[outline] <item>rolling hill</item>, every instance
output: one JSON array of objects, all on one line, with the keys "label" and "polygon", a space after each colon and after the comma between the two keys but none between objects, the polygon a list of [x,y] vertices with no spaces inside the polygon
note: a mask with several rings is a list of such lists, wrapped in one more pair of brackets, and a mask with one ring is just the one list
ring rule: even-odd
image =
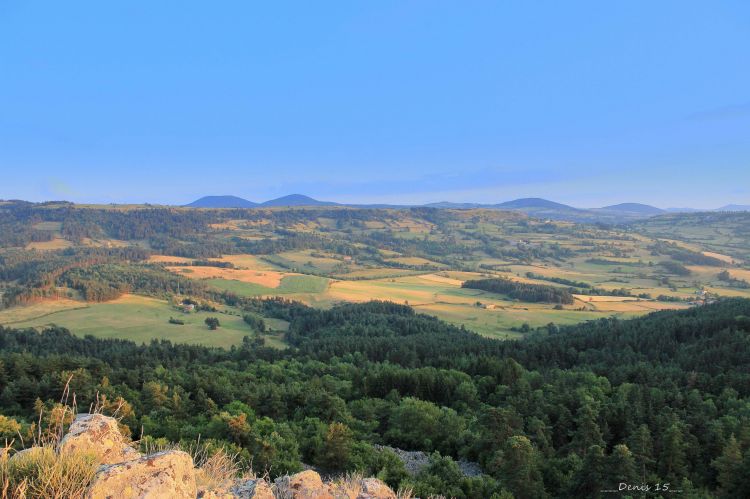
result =
[{"label": "rolling hill", "polygon": [[750,211],[750,205],[729,204],[715,210],[716,211]]},{"label": "rolling hill", "polygon": [[305,195],[299,194],[292,194],[263,202],[258,206],[265,207],[274,207],[297,206],[335,206],[339,203],[322,201],[317,200]]},{"label": "rolling hill", "polygon": [[189,204],[185,205],[186,207],[203,208],[250,208],[257,207],[258,203],[253,202],[236,196],[226,195],[220,196],[205,196]]},{"label": "rolling hill", "polygon": [[594,210],[596,211],[646,216],[654,216],[665,213],[665,210],[649,205],[638,203],[623,203],[614,205],[599,208]]}]

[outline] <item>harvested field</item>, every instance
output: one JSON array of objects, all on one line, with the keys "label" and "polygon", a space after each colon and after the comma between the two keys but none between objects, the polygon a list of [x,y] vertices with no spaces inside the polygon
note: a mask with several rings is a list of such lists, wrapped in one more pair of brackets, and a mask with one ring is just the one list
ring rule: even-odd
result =
[{"label": "harvested field", "polygon": [[291,274],[274,271],[246,270],[230,269],[216,267],[202,266],[178,266],[176,267],[166,267],[167,270],[176,273],[181,273],[193,279],[220,279],[244,282],[255,284],[269,288],[276,288],[280,285],[282,278]]},{"label": "harvested field", "polygon": [[41,251],[45,251],[56,250],[67,248],[72,246],[71,242],[65,239],[57,237],[49,241],[37,242],[32,242],[26,245],[26,249],[33,249]]}]

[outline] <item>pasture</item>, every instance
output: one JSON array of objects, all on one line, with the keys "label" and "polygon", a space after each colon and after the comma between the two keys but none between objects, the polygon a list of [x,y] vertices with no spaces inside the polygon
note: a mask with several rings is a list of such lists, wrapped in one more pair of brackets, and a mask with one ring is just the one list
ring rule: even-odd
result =
[{"label": "pasture", "polygon": [[[101,338],[127,339],[139,343],[146,343],[154,339],[227,348],[241,343],[244,336],[252,336],[253,332],[237,311],[224,307],[224,311],[233,313],[207,312],[182,313],[165,301],[136,295],[125,295],[121,298],[105,303],[86,303],[67,300],[61,303],[45,302],[0,312],[0,324],[21,328],[25,327],[42,328],[52,325],[65,327],[78,336],[91,335]],[[218,317],[222,326],[216,331],[209,330],[203,321],[208,317]],[[271,346],[283,346],[278,333],[271,332]],[[184,321],[185,325],[175,325],[168,322],[170,316]],[[284,328],[283,321],[269,323],[273,328]]]}]

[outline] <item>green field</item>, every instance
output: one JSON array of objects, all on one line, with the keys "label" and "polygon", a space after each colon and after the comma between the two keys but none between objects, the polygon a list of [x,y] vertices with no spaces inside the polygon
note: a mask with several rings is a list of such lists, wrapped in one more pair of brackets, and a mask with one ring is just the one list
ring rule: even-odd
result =
[{"label": "green field", "polygon": [[[122,298],[111,302],[84,305],[80,308],[57,311],[49,313],[44,303],[27,307],[27,315],[32,315],[36,306],[39,317],[12,323],[13,327],[30,327],[41,328],[51,325],[61,326],[80,336],[89,334],[101,338],[127,339],[139,343],[148,342],[154,339],[163,339],[178,343],[197,344],[227,348],[241,343],[244,336],[252,335],[253,331],[243,320],[241,316],[219,313],[199,312],[187,314],[178,311],[165,301],[140,296],[128,295]],[[222,326],[216,331],[210,331],[204,323],[205,317],[218,317]],[[277,333],[272,333],[268,339],[269,346],[284,346]],[[284,329],[284,321],[276,321],[269,323],[272,329]],[[184,321],[186,325],[176,325],[167,323],[171,316]],[[5,317],[0,312],[0,325]]]},{"label": "green field", "polygon": [[292,275],[283,277],[279,286],[275,288],[268,287],[257,284],[235,280],[221,279],[207,279],[206,282],[217,289],[228,291],[243,296],[280,295],[297,294],[320,293],[324,292],[327,288],[329,280],[322,277],[307,275]]}]

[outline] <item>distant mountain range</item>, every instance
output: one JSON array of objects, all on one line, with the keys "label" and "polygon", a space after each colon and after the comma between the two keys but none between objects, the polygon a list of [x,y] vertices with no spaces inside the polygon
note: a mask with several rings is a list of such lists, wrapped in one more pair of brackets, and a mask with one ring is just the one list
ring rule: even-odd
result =
[{"label": "distant mountain range", "polygon": [[244,208],[267,207],[311,206],[335,206],[339,203],[331,202],[319,201],[307,196],[299,194],[288,195],[260,203],[253,202],[239,197],[227,195],[221,196],[206,196],[184,206],[198,208]]},{"label": "distant mountain range", "polygon": [[729,204],[717,209],[716,211],[750,211],[750,205],[745,205]]},{"label": "distant mountain range", "polygon": [[186,207],[203,208],[251,208],[259,206],[257,203],[235,196],[227,195],[222,196],[206,196],[184,206]]},{"label": "distant mountain range", "polygon": [[263,202],[258,203],[234,196],[206,196],[184,206],[198,208],[252,208],[318,206],[344,206],[374,208],[394,208],[425,207],[445,209],[472,209],[477,208],[519,211],[537,218],[586,222],[622,223],[668,213],[708,211],[750,211],[750,205],[727,205],[714,210],[701,210],[689,208],[673,208],[663,209],[640,203],[623,203],[597,208],[578,208],[540,198],[523,198],[495,204],[471,203],[458,203],[446,201],[419,205],[359,204],[344,204],[318,200],[302,194],[292,194]]}]

